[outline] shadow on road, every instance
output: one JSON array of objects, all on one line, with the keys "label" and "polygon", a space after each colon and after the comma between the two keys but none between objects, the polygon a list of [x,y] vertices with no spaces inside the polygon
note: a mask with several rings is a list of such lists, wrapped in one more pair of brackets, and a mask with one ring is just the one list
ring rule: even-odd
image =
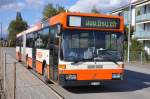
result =
[{"label": "shadow on road", "polygon": [[150,74],[146,74],[133,71],[127,70],[125,72],[124,81],[121,83],[112,83],[102,86],[90,86],[74,87],[66,87],[65,89],[70,92],[78,94],[91,93],[107,92],[109,93],[110,92],[126,92],[139,90],[141,89],[150,87]]}]

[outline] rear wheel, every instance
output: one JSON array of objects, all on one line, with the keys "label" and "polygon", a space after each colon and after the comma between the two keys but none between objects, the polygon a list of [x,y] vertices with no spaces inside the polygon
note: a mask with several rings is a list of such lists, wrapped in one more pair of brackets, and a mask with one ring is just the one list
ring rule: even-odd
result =
[{"label": "rear wheel", "polygon": [[23,62],[21,60],[21,56],[19,52],[18,53],[18,62]]},{"label": "rear wheel", "polygon": [[29,69],[30,69],[29,64],[28,58],[26,58],[26,68]]},{"label": "rear wheel", "polygon": [[44,82],[49,83],[50,83],[50,81],[47,76],[46,70],[46,66],[44,66],[44,73],[43,74]]}]

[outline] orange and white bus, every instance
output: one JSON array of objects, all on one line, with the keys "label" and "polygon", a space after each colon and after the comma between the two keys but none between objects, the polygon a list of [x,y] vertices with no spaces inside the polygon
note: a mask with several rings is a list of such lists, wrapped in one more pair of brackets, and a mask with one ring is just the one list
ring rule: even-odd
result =
[{"label": "orange and white bus", "polygon": [[70,86],[93,85],[99,85],[108,82],[114,81],[119,81],[123,80],[124,67],[123,58],[123,42],[124,22],[122,17],[109,15],[98,14],[76,13],[64,12],[52,17],[45,21],[39,23],[25,31],[17,35],[16,57],[20,61],[26,62],[27,68],[31,68],[43,76],[46,82],[50,80],[59,84],[63,86]]}]

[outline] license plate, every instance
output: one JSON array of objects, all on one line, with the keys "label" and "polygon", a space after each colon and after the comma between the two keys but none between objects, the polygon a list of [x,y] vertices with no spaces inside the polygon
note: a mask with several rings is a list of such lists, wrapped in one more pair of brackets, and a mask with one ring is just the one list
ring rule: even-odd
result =
[{"label": "license plate", "polygon": [[95,86],[96,85],[100,85],[100,82],[91,82],[91,85]]}]

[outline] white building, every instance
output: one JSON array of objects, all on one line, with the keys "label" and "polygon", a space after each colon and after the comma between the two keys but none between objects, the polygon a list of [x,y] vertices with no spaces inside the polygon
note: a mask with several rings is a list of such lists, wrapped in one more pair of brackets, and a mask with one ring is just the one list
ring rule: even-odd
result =
[{"label": "white building", "polygon": [[135,37],[139,40],[143,41],[145,45],[145,49],[150,56],[150,0],[144,0],[140,2],[136,5],[136,28]]},{"label": "white building", "polygon": [[[112,11],[111,14],[122,16],[124,17],[125,26],[126,25],[130,24],[129,23],[129,5],[125,5],[127,6],[124,6],[120,8],[118,8]],[[131,25],[134,26],[135,26],[135,6],[133,3],[131,6],[132,10],[131,11]]]},{"label": "white building", "polygon": [[[131,4],[132,11],[131,14],[132,12],[131,17],[132,15],[131,20],[131,25],[135,26],[135,30],[134,37],[143,42],[144,43],[144,47],[147,53],[150,55],[150,0],[138,0],[138,1]],[[117,15],[123,16],[125,21],[125,25],[128,25],[129,23],[129,5],[127,5],[125,6],[114,10],[110,13]]]}]

